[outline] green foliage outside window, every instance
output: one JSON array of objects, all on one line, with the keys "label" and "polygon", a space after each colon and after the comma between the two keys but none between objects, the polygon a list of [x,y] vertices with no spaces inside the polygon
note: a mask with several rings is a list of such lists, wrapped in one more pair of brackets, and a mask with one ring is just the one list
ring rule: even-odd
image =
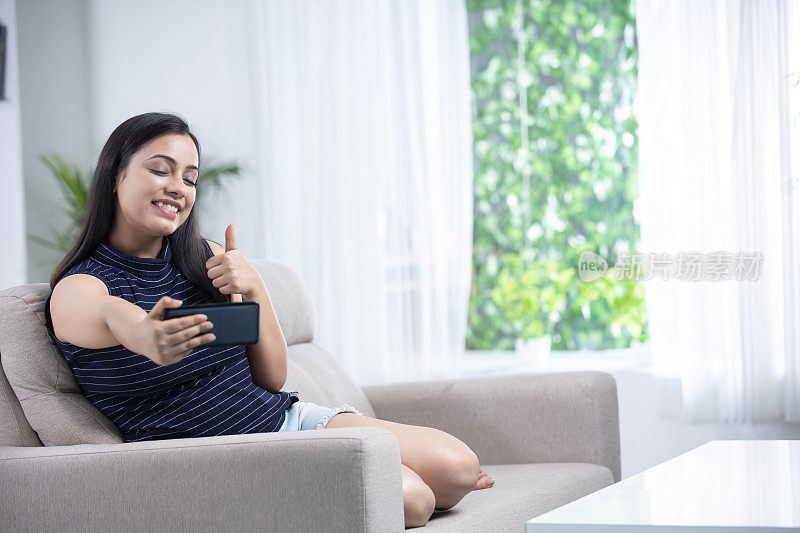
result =
[{"label": "green foliage outside window", "polygon": [[[517,1],[467,0],[472,74],[475,189],[473,267],[473,285],[470,299],[467,350],[513,350],[515,340],[551,335],[554,350],[628,348],[632,340],[647,340],[647,324],[642,283],[634,280],[617,280],[610,276],[583,283],[578,276],[578,256],[588,249],[604,257],[612,270],[620,253],[635,253],[640,231],[632,211],[637,194],[637,124],[632,112],[637,72],[637,48],[633,5],[623,0],[520,1],[522,34],[517,33],[519,11]],[[522,147],[519,85],[525,87],[528,143]],[[518,68],[518,36],[524,40],[524,68]],[[529,201],[525,201],[526,174],[530,176]]]}]

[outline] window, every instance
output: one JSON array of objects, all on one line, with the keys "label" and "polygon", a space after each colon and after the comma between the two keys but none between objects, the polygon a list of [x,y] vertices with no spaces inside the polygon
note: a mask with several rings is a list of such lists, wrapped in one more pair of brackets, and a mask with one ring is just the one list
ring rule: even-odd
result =
[{"label": "window", "polygon": [[473,247],[473,284],[470,299],[467,350],[513,350],[515,340],[551,336],[553,350],[597,350],[630,347],[632,340],[648,340],[643,285],[637,280],[615,280],[611,275],[586,283],[578,277],[578,256],[587,249],[600,255],[612,268],[620,254],[635,252],[640,234],[633,207],[637,196],[637,133],[632,108],[635,91],[637,50],[633,4],[621,0],[511,1],[468,0],[473,108],[475,199]]}]

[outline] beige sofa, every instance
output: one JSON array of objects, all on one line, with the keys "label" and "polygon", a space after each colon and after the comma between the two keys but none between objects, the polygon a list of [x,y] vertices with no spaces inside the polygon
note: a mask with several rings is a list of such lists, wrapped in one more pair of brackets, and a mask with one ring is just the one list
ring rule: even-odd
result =
[{"label": "beige sofa", "polygon": [[[45,332],[44,303],[50,287],[42,283],[13,287],[0,292],[0,527],[5,531],[133,530],[318,531],[402,531],[404,526],[399,445],[395,435],[379,427],[343,428],[123,443],[119,430],[82,395],[69,368]],[[620,480],[618,408],[615,380],[609,374],[592,371],[411,382],[359,387],[332,356],[314,342],[317,312],[303,281],[282,262],[254,262],[264,278],[289,347],[288,380],[283,390],[300,390],[301,400],[332,406],[346,401],[371,417],[442,429],[460,438],[476,452],[484,470],[497,480],[491,489],[471,492],[452,509],[435,512],[424,529],[435,531],[522,531],[528,519]]]}]

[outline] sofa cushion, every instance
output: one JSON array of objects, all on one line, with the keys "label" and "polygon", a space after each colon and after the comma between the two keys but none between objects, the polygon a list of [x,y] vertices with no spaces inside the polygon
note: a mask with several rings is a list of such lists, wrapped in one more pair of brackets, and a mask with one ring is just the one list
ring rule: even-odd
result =
[{"label": "sofa cushion", "polygon": [[49,284],[39,283],[13,287],[0,292],[0,314],[3,318],[0,324],[0,363],[29,423],[44,445],[100,444],[124,441],[117,427],[85,398],[67,363],[49,337],[45,324],[44,303],[50,293]]},{"label": "sofa cushion", "polygon": [[343,403],[347,403],[358,409],[366,416],[375,417],[375,413],[369,401],[362,390],[349,375],[339,361],[326,351],[314,343],[304,343],[288,346],[287,381],[282,390],[293,391],[299,391],[300,401],[311,402],[328,407],[334,407]]},{"label": "sofa cushion", "polygon": [[258,270],[267,288],[269,297],[288,347],[289,346],[312,341],[316,335],[317,319],[317,312],[311,295],[303,279],[285,263],[272,260],[254,260],[250,263]]},{"label": "sofa cushion", "polygon": [[613,483],[612,473],[607,467],[585,463],[539,463],[530,464],[482,465],[482,469],[496,480],[491,488],[471,491],[455,506],[448,510],[434,511],[425,527],[425,531],[457,531],[469,532],[498,531],[519,532],[524,531],[526,522],[532,518],[596,491]]},{"label": "sofa cushion", "polygon": [[[1,367],[0,368],[0,446],[41,446],[42,444],[37,435],[33,430],[25,417],[23,410]],[[0,351],[0,360],[3,355]]]}]

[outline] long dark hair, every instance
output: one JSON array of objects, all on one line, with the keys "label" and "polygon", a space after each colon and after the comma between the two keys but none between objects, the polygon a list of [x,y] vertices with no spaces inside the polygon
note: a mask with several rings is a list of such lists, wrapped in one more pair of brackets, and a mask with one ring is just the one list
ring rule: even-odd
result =
[{"label": "long dark hair", "polygon": [[[144,145],[155,138],[169,134],[184,134],[190,136],[196,146],[199,159],[200,155],[199,143],[184,120],[174,114],[151,112],[132,117],[124,121],[111,133],[100,154],[88,195],[86,212],[80,233],[72,247],[51,274],[50,285],[52,291],[65,273],[92,253],[110,231],[114,220],[116,198],[113,191],[118,172],[126,168],[132,156]],[[213,255],[206,249],[199,231],[195,207],[180,227],[167,237],[172,251],[172,259],[175,265],[187,279],[210,293],[214,302],[229,302],[231,297],[222,293],[213,285],[208,277],[205,262]]]}]

